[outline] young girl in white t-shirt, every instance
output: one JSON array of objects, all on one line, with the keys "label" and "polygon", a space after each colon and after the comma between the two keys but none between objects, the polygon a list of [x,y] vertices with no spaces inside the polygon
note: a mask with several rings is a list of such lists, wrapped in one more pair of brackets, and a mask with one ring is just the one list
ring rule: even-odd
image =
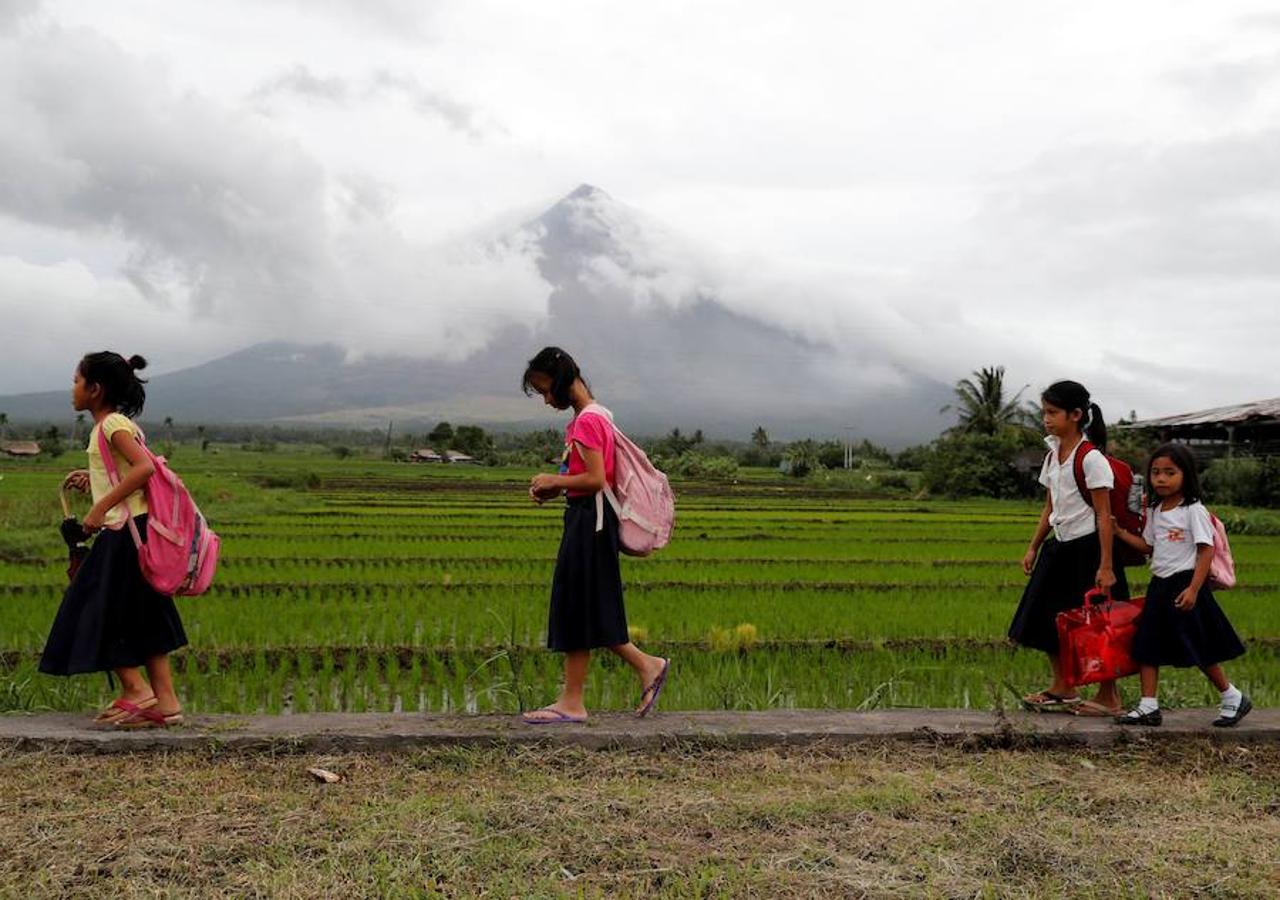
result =
[{"label": "young girl in white t-shirt", "polygon": [[1140,664],[1141,698],[1137,706],[1115,719],[1119,724],[1157,726],[1163,721],[1157,697],[1159,666],[1199,667],[1220,693],[1219,717],[1212,724],[1221,727],[1235,726],[1252,708],[1251,700],[1228,681],[1220,663],[1242,655],[1245,648],[1206,584],[1213,555],[1213,528],[1209,512],[1201,502],[1201,491],[1193,455],[1185,445],[1168,443],[1156,449],[1148,466],[1147,481],[1153,492],[1152,506],[1141,538],[1117,529],[1120,539],[1151,557],[1152,578],[1133,642],[1132,657]]},{"label": "young girl in white t-shirt", "polygon": [[[1113,524],[1109,513],[1114,474],[1102,451],[1106,445],[1106,430],[1102,412],[1083,385],[1073,381],[1060,381],[1049,386],[1041,395],[1043,424],[1049,449],[1038,480],[1047,490],[1041,517],[1022,561],[1023,572],[1030,577],[1008,632],[1011,641],[1046,653],[1053,677],[1048,688],[1023,697],[1024,706],[1040,711],[1072,712],[1080,715],[1113,716],[1123,709],[1114,681],[1103,682],[1092,701],[1085,701],[1067,684],[1059,652],[1056,614],[1080,606],[1087,591],[1097,586],[1118,599],[1128,599],[1129,593],[1123,569],[1113,565]],[[1083,452],[1081,464],[1088,497],[1083,495],[1076,477],[1077,456]]]}]

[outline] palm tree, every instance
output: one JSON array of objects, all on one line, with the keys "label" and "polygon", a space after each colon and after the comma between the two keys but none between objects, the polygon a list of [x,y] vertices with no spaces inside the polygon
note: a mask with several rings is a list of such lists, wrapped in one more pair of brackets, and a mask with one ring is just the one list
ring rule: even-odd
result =
[{"label": "palm tree", "polygon": [[7,433],[8,417],[6,413],[0,412],[0,440],[7,439]]},{"label": "palm tree", "polygon": [[943,407],[943,413],[954,409],[958,415],[958,422],[954,429],[958,432],[993,435],[1006,426],[1026,424],[1027,412],[1020,402],[1025,386],[1010,399],[1006,400],[1004,382],[1004,366],[998,366],[973,372],[972,377],[959,380],[954,389],[957,402]]},{"label": "palm tree", "polygon": [[173,442],[173,431],[174,421],[171,416],[166,416],[163,423],[167,430],[167,442],[172,445]]},{"label": "palm tree", "polygon": [[766,430],[763,426],[758,426],[752,434],[751,441],[756,447],[763,450],[768,448],[770,440]]}]

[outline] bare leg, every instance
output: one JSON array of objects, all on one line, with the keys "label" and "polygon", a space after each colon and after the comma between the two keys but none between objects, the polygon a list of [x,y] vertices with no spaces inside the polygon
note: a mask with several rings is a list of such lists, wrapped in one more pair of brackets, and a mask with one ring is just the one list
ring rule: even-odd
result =
[{"label": "bare leg", "polygon": [[1140,679],[1141,693],[1143,697],[1157,697],[1158,683],[1158,666],[1140,665]]},{"label": "bare leg", "polygon": [[586,716],[587,712],[584,703],[584,689],[590,658],[590,650],[566,651],[564,662],[564,680],[559,698],[551,705],[542,709],[526,712],[523,717],[527,720],[554,721],[558,718],[555,713],[560,713],[577,718]]},{"label": "bare leg", "polygon": [[[642,691],[646,691],[654,682],[662,672],[667,663],[665,659],[645,653],[629,641],[625,644],[611,646],[607,648],[632,667],[641,683]],[[647,697],[642,696],[642,701],[638,709],[642,708]]]},{"label": "bare leg", "polygon": [[165,715],[172,715],[181,711],[181,705],[178,699],[174,688],[169,658],[167,654],[163,654],[147,659],[146,664],[148,678],[157,699],[156,710]]},{"label": "bare leg", "polygon": [[1210,666],[1201,668],[1206,676],[1220,693],[1228,689],[1230,683],[1222,667],[1218,663]]},{"label": "bare leg", "polygon": [[1046,692],[1068,699],[1078,697],[1078,692],[1066,685],[1065,668],[1061,659],[1058,654],[1048,654],[1052,672],[1052,682]]},{"label": "bare leg", "polygon": [[1094,702],[1111,710],[1119,709],[1121,705],[1121,699],[1117,687],[1116,680],[1105,681],[1100,683]]},{"label": "bare leg", "polygon": [[153,695],[153,691],[141,674],[140,670],[136,667],[117,668],[113,672],[120,682],[122,698],[133,703],[148,699]]}]

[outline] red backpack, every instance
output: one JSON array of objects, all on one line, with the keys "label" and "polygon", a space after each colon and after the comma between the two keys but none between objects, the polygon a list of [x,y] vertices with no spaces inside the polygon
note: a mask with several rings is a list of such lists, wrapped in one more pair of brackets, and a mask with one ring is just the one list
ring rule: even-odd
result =
[{"label": "red backpack", "polygon": [[[1128,464],[1118,458],[1101,453],[1113,472],[1114,483],[1110,493],[1111,514],[1119,527],[1140,537],[1145,526],[1146,512],[1144,481],[1142,477],[1136,475]],[[1091,508],[1093,504],[1091,492],[1087,487],[1084,469],[1084,459],[1088,453],[1098,448],[1087,440],[1081,440],[1075,455],[1073,465],[1074,477],[1081,496]],[[1122,567],[1139,566],[1145,564],[1145,555],[1116,538],[1113,547],[1113,560],[1115,565]]]}]

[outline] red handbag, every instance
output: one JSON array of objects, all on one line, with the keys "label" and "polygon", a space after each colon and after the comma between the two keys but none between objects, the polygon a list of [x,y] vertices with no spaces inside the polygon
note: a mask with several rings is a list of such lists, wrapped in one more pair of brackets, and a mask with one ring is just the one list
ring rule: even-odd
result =
[{"label": "red handbag", "polygon": [[1086,593],[1082,607],[1058,613],[1056,620],[1064,678],[1070,687],[1116,679],[1135,674],[1140,666],[1132,660],[1131,650],[1138,619],[1146,599],[1112,600],[1107,592],[1094,588]]}]

